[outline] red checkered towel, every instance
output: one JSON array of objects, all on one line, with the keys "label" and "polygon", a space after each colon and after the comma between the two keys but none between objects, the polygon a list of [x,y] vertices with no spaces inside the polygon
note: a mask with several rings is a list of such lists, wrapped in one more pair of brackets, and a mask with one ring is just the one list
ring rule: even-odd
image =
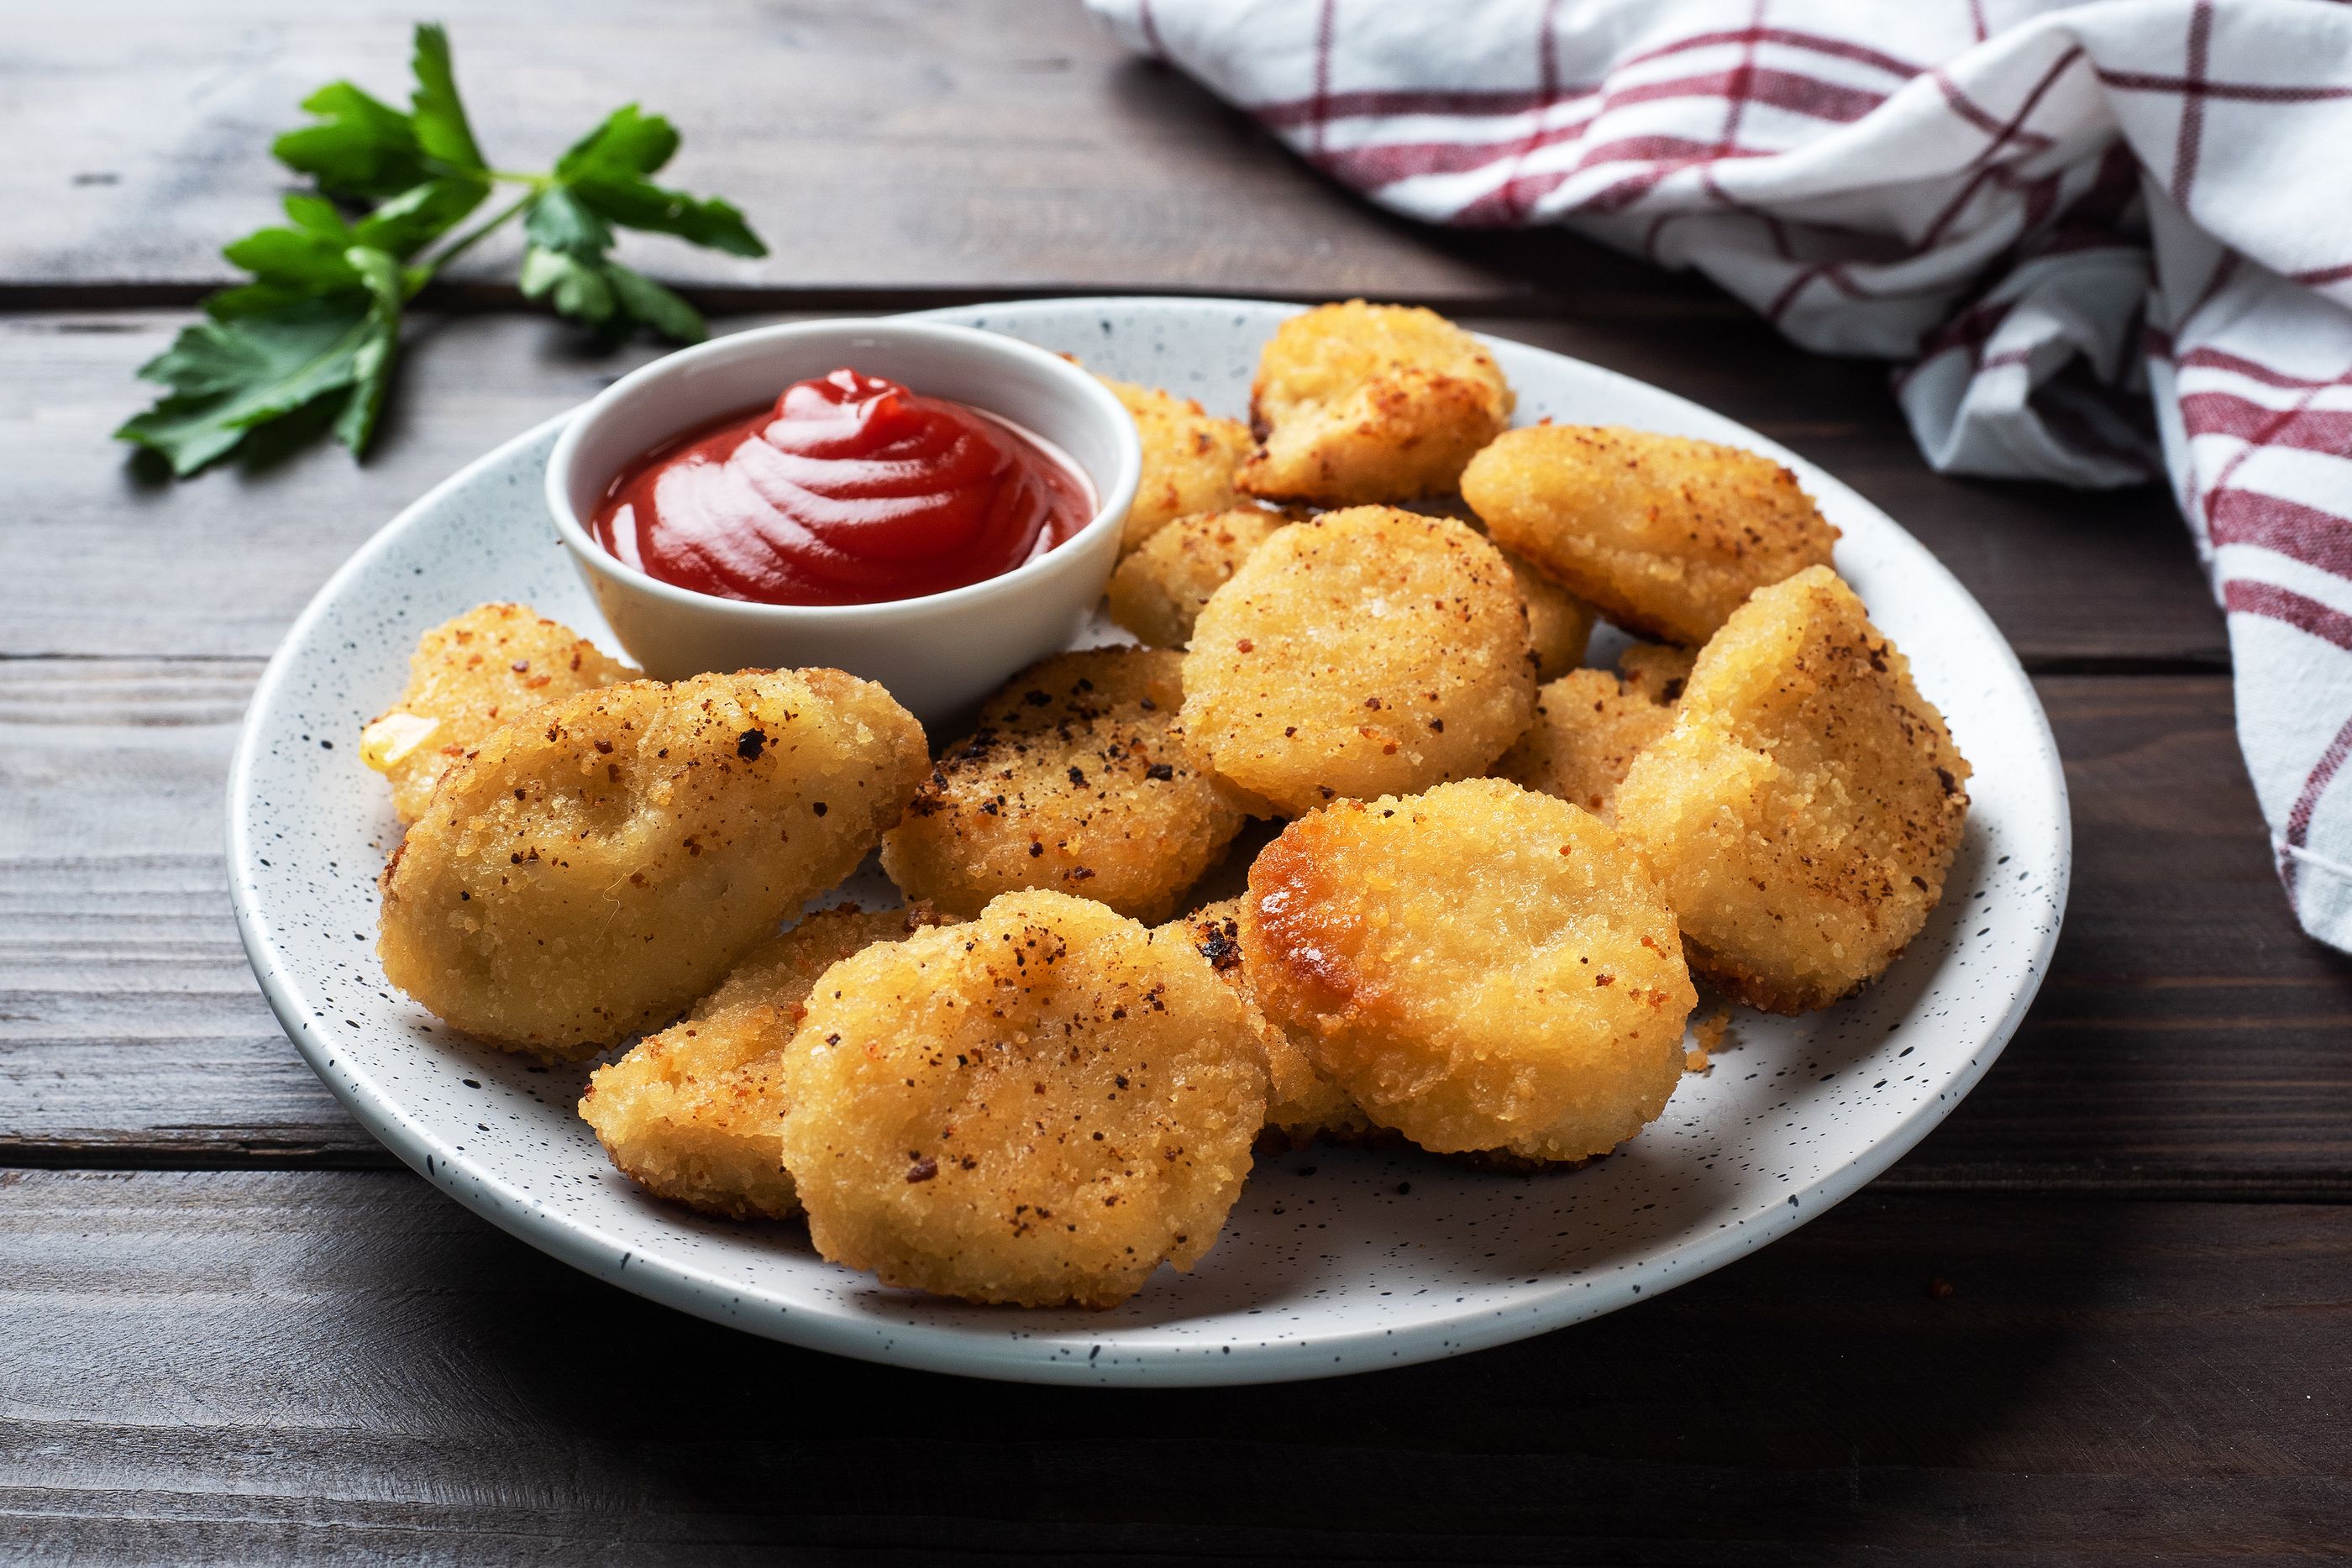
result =
[{"label": "red checkered towel", "polygon": [[2229,615],[2241,738],[2297,916],[2322,941],[2352,949],[2352,780],[2336,778],[2352,748],[2352,7],[2307,0],[2111,0],[2075,5],[1993,0],[1087,0],[1130,46],[1169,59],[1254,114],[1315,165],[1400,213],[1443,224],[1564,225],[1662,264],[1699,268],[1811,350],[1898,360],[1898,394],[1928,463],[1942,471],[2112,486],[2168,475]]}]

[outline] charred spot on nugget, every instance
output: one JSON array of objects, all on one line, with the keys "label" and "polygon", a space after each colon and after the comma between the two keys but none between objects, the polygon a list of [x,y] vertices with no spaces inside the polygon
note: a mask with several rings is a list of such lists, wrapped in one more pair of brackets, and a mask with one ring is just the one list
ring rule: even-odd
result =
[{"label": "charred spot on nugget", "polygon": [[788,1218],[799,1212],[798,1198],[779,1155],[783,1101],[781,1052],[800,1025],[808,995],[829,967],[877,942],[898,941],[942,920],[925,905],[871,913],[845,904],[810,915],[752,951],[678,1023],[641,1041],[618,1061],[593,1072],[577,1106],[618,1169],[647,1192],[696,1210],[738,1220]]},{"label": "charred spot on nugget", "polygon": [[1426,308],[1370,305],[1360,299],[1309,309],[1283,322],[1263,350],[1252,392],[1252,423],[1263,444],[1235,476],[1238,488],[1261,498],[1306,501],[1332,506],[1402,501],[1453,491],[1471,456],[1507,427],[1515,399],[1491,353],[1473,336]]},{"label": "charred spot on nugget", "polygon": [[1589,812],[1490,778],[1444,785],[1418,796],[1339,803],[1293,823],[1252,864],[1239,935],[1255,998],[1269,1018],[1301,1033],[1314,1061],[1374,1120],[1436,1153],[1493,1152],[1549,1163],[1604,1155],[1657,1117],[1682,1075],[1684,1023],[1696,1003],[1674,916],[1635,848]]},{"label": "charred spot on nugget", "polygon": [[[920,726],[879,686],[828,669],[699,675],[672,685],[645,680],[588,692],[495,732],[443,780],[383,876],[379,953],[388,979],[456,1029],[509,1049],[572,1060],[674,1019],[808,899],[840,883],[903,810],[929,767]],[[742,736],[756,728],[766,737],[756,759],[742,756]]]},{"label": "charred spot on nugget", "polygon": [[407,685],[394,706],[362,728],[359,755],[367,766],[386,776],[399,820],[405,825],[420,817],[442,777],[493,730],[580,693],[642,677],[642,672],[607,655],[570,628],[516,602],[483,604],[425,632],[412,655]]},{"label": "charred spot on nugget", "polygon": [[1597,607],[1604,618],[1634,632],[1693,648],[1703,643],[1754,591],[1829,560],[1838,535],[1789,469],[1759,454],[1715,443],[1620,428],[1546,424],[1508,431],[1475,456],[1462,475],[1462,493],[1496,539]]},{"label": "charred spot on nugget", "polygon": [[1482,771],[1527,728],[1536,687],[1527,615],[1509,568],[1496,547],[1461,522],[1384,507],[1344,509],[1280,530],[1257,549],[1202,610],[1183,664],[1185,742],[1202,764],[1285,815],[1298,815],[1333,800],[1408,791]]},{"label": "charred spot on nugget", "polygon": [[1143,460],[1135,499],[1123,526],[1121,551],[1132,551],[1173,520],[1185,516],[1246,506],[1248,498],[1234,486],[1235,472],[1255,445],[1248,430],[1240,421],[1209,415],[1198,402],[1162,391],[1098,376],[1129,412],[1138,429]]},{"label": "charred spot on nugget", "polygon": [[1136,1293],[1163,1260],[1188,1270],[1213,1244],[1238,1197],[1265,1113],[1266,1071],[1240,1003],[1190,946],[1088,901],[1041,890],[998,898],[975,921],[869,948],[828,970],[783,1058],[787,1102],[781,1146],[823,1256],[877,1274],[885,1283],[983,1302],[1110,1307]]},{"label": "charred spot on nugget", "polygon": [[972,915],[999,894],[1043,887],[1084,896],[1145,921],[1165,919],[1184,890],[1217,862],[1247,818],[1243,803],[1229,788],[1198,769],[1183,747],[1178,722],[1183,700],[1181,656],[1164,650],[1106,648],[1055,655],[1019,674],[985,704],[974,734],[946,750],[883,845],[883,867],[904,892],[957,915]]},{"label": "charred spot on nugget", "polygon": [[1814,568],[1757,593],[1705,647],[1687,680],[1673,729],[1643,749],[1616,792],[1617,824],[1643,842],[1681,922],[1694,964],[1737,998],[1769,1011],[1794,1013],[1833,1003],[1881,974],[1917,933],[1938,901],[1965,823],[1969,770],[1938,711],[1917,692],[1906,657],[1871,623],[1853,591],[1828,568]]}]

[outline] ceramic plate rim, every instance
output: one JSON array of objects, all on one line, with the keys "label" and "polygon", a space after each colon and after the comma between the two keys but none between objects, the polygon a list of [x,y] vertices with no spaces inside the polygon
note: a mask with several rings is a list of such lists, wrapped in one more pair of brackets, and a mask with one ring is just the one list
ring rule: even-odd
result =
[{"label": "ceramic plate rim", "polygon": [[[2031,680],[1990,617],[1947,568],[1894,519],[1814,465],[1716,411],[1625,374],[1531,345],[1496,340],[1737,427],[1743,440],[1790,465],[1815,491],[1834,487],[1844,507],[1874,514],[1919,550],[1958,611],[1975,619],[2037,720],[2031,748],[2010,765],[2037,770],[2052,808],[2049,841],[2034,847],[2047,865],[2053,910],[2000,1015],[1983,1027],[1967,1061],[1867,1146],[1738,1232],[1659,1244],[1615,1280],[1599,1283],[1558,1278],[1515,1291],[1509,1311],[1483,1306],[1415,1323],[1402,1354],[1398,1331],[1376,1325],[1287,1340],[1134,1348],[1108,1366],[1045,1350],[1071,1337],[960,1326],[890,1324],[776,1301],[751,1317],[720,1310],[719,1291],[744,1295],[742,1284],[681,1259],[641,1257],[617,1248],[583,1219],[551,1211],[509,1181],[438,1145],[394,1096],[357,1072],[334,1070],[330,1049],[312,1034],[296,976],[272,938],[254,864],[259,854],[249,819],[265,721],[294,675],[296,653],[346,591],[402,536],[483,475],[495,471],[576,416],[576,407],[538,423],[469,463],[397,512],[330,576],[289,629],[256,685],[241,727],[226,789],[229,890],[240,938],[267,1000],[295,1048],[354,1117],[404,1163],[478,1216],[590,1275],[696,1315],[813,1349],[929,1370],[1021,1381],[1128,1385],[1219,1385],[1310,1379],[1467,1353],[1599,1316],[1705,1274],[1791,1231],[1866,1185],[1909,1151],[1979,1083],[2015,1031],[2042,984],[2063,923],[2072,867],[2071,812],[2058,750]],[[955,307],[908,314],[931,318],[1006,317],[1067,309],[1297,309],[1286,302],[1191,297],[1085,296]],[[1359,1356],[1375,1343],[1391,1354],[1375,1363]]]}]

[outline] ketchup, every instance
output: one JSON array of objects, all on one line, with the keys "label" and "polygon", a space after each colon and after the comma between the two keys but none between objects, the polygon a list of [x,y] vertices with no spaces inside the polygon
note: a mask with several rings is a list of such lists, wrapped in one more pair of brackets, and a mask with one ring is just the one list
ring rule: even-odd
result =
[{"label": "ketchup", "polygon": [[919,395],[892,382],[845,368],[788,387],[772,406],[714,421],[650,452],[614,478],[593,521],[597,539],[618,559],[662,580],[711,595],[772,604],[823,605],[877,602],[935,593],[1001,575],[1066,541],[1089,521],[1094,505],[1083,479],[1018,429],[957,402]]}]

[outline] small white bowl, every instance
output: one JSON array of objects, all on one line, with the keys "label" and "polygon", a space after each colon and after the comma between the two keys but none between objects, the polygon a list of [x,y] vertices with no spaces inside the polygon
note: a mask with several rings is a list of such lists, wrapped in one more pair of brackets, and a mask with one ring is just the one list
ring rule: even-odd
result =
[{"label": "small white bowl", "polygon": [[[560,435],[546,466],[546,500],[565,545],[621,644],[651,676],[668,681],[714,670],[829,666],[881,683],[927,727],[960,714],[1024,665],[1066,646],[1101,595],[1139,481],[1141,457],[1134,423],[1108,390],[1078,366],[1034,346],[992,332],[929,321],[869,319],[804,322],[744,331],[669,354],[621,379],[593,400]],[[702,423],[774,400],[787,385],[846,366],[998,415],[1057,447],[1085,472],[1097,503],[1089,523],[1061,545],[1001,576],[939,593],[877,603],[828,606],[769,605],[713,596],[662,581],[614,558],[590,532],[589,521],[615,476],[647,451]]]}]

